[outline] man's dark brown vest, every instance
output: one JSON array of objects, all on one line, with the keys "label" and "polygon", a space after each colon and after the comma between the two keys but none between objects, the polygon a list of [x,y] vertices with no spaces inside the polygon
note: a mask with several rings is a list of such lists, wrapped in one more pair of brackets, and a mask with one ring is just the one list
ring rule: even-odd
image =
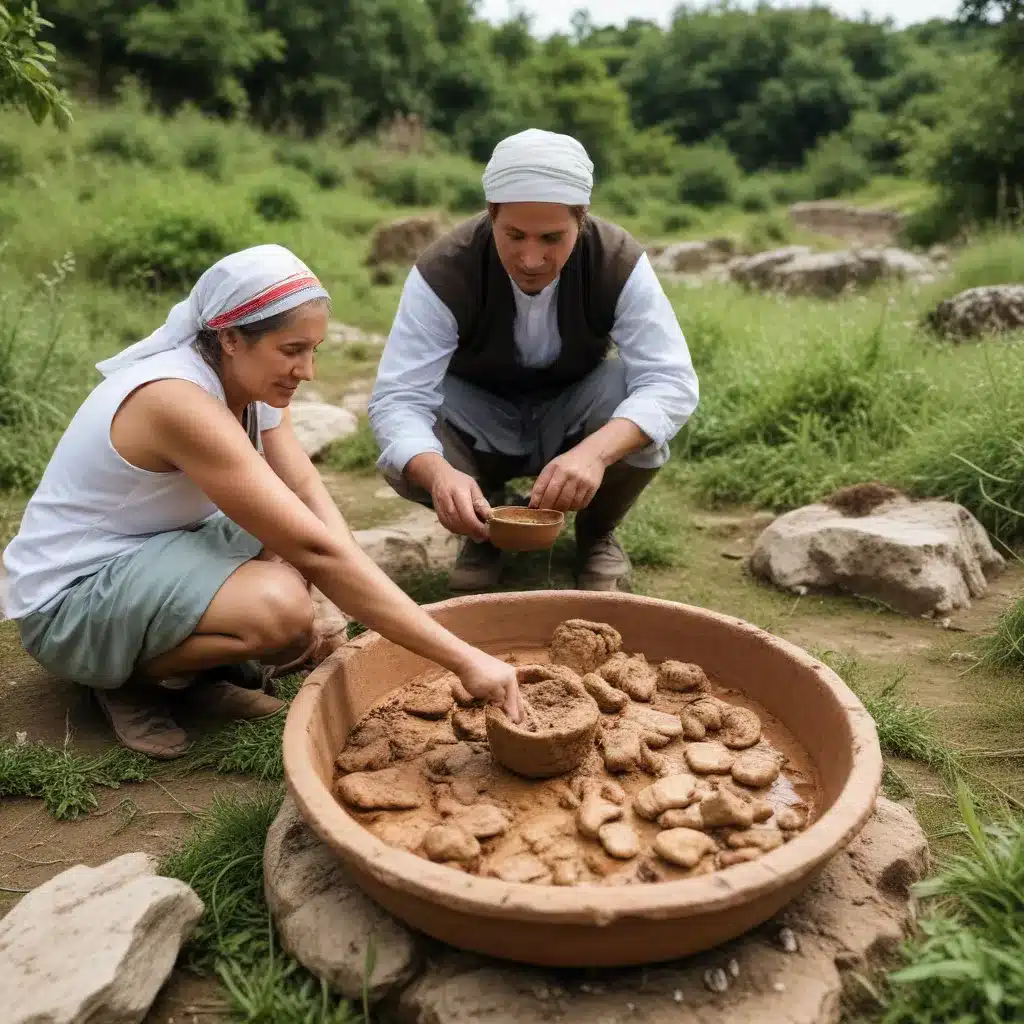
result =
[{"label": "man's dark brown vest", "polygon": [[543,369],[527,368],[518,359],[513,330],[516,308],[511,281],[501,263],[495,246],[490,216],[486,212],[462,224],[427,248],[415,265],[428,284],[453,314],[458,326],[458,346],[447,372],[497,395],[544,395],[563,390],[592,372],[609,353],[617,299],[644,251],[623,228],[588,215],[575,247],[560,276],[557,299],[557,322],[563,345],[555,363]]}]

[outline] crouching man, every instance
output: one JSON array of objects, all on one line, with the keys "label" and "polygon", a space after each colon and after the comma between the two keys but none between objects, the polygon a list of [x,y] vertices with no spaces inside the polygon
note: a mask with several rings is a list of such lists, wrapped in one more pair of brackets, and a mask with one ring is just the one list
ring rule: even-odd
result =
[{"label": "crouching man", "polygon": [[487,516],[511,479],[536,476],[529,505],[576,512],[577,587],[589,590],[628,589],[631,563],[613,532],[669,457],[668,443],[697,408],[698,384],[684,335],[644,251],[624,229],[589,215],[594,167],[581,143],[567,136],[532,129],[504,140],[496,148],[482,178],[488,208],[426,249],[409,275],[379,368],[368,413],[381,452],[378,467],[398,494],[433,508],[445,528],[466,538],[450,581],[453,591],[486,590],[500,582],[501,553],[488,542]]}]

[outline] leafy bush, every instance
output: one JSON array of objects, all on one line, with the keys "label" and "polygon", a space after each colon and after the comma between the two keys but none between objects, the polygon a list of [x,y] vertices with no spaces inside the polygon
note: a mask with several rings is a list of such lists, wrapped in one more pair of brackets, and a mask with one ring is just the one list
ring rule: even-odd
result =
[{"label": "leafy bush", "polygon": [[675,232],[687,230],[697,224],[700,218],[700,211],[693,207],[685,204],[676,204],[665,212],[661,220],[662,229],[667,232]]},{"label": "leafy bush", "polygon": [[312,174],[314,180],[319,187],[326,191],[336,189],[344,185],[347,179],[345,171],[337,165],[329,163],[321,163],[314,168]]},{"label": "leafy bush", "polygon": [[740,169],[734,157],[725,149],[713,146],[697,146],[681,151],[676,178],[678,199],[698,207],[710,207],[726,204],[732,201],[736,193],[740,177]]},{"label": "leafy bush", "polygon": [[282,146],[275,149],[273,156],[275,162],[283,166],[288,166],[307,174],[312,175],[315,171],[315,163],[312,155],[302,147],[294,146]]},{"label": "leafy bush", "polygon": [[261,187],[253,196],[252,205],[254,212],[264,220],[271,223],[295,221],[301,219],[303,213],[301,204],[293,192],[284,186],[275,185]]},{"label": "leafy bush", "polygon": [[226,156],[221,142],[215,135],[207,135],[191,140],[185,147],[182,158],[184,166],[204,174],[216,182],[222,180],[226,162]]},{"label": "leafy bush", "polygon": [[596,197],[600,203],[607,206],[613,214],[627,216],[635,216],[640,212],[644,199],[638,192],[635,180],[631,179],[627,176],[618,176],[598,186],[596,190]]},{"label": "leafy bush", "polygon": [[806,170],[812,185],[814,197],[818,199],[829,199],[853,192],[865,186],[871,179],[871,169],[866,158],[859,153],[850,142],[838,135],[833,135],[822,141],[807,157]]},{"label": "leafy bush", "polygon": [[97,130],[90,138],[87,145],[88,150],[95,154],[108,157],[124,163],[154,166],[160,162],[160,155],[157,148],[149,137],[141,131],[137,125],[129,121],[107,125]]},{"label": "leafy bush", "polygon": [[372,170],[370,185],[374,197],[397,206],[437,206],[444,201],[447,183],[443,173],[420,161],[408,160],[381,164]]},{"label": "leafy bush", "polygon": [[224,256],[253,244],[253,234],[248,225],[232,223],[226,216],[188,206],[148,206],[115,220],[95,238],[90,254],[89,267],[92,276],[118,286],[142,286],[155,290],[187,290],[208,267]]},{"label": "leafy bush", "polygon": [[484,209],[486,202],[482,183],[478,180],[466,180],[453,184],[447,207],[455,212],[475,213]]},{"label": "leafy bush", "polygon": [[786,214],[776,213],[761,215],[752,222],[746,233],[746,239],[749,246],[756,250],[764,250],[788,243],[792,235],[792,226]]},{"label": "leafy bush", "polygon": [[0,181],[11,181],[23,174],[25,170],[25,162],[21,147],[17,143],[7,140],[0,140]]},{"label": "leafy bush", "polygon": [[741,209],[750,213],[760,213],[769,210],[774,204],[774,198],[769,187],[756,181],[752,181],[745,184],[740,191],[738,202]]}]

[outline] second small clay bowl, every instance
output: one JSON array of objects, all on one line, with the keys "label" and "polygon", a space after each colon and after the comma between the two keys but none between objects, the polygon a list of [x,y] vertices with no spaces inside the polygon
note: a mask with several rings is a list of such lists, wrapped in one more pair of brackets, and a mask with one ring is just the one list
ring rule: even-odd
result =
[{"label": "second small clay bowl", "polygon": [[563,512],[546,509],[532,509],[519,506],[501,506],[493,509],[489,522],[490,543],[498,549],[512,551],[534,551],[551,548],[564,524],[565,518]]},{"label": "second small clay bowl", "polygon": [[[582,686],[565,681],[549,681],[539,685],[562,688],[565,699],[565,714],[555,727],[531,731],[524,722],[513,724],[499,705],[489,704],[485,716],[487,735],[492,756],[508,770],[527,778],[551,778],[571,772],[579,765],[593,747],[600,716],[598,705]],[[530,686],[522,688],[524,700],[529,700]]]}]

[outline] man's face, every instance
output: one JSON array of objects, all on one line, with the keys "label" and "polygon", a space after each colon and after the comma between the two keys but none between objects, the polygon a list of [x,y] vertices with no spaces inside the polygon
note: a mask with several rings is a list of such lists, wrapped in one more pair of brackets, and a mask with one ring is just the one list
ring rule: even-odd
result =
[{"label": "man's face", "polygon": [[580,227],[573,209],[563,204],[534,202],[501,204],[493,220],[493,233],[498,254],[504,268],[516,284],[527,294],[537,294],[558,277],[571,254],[578,238]]}]

